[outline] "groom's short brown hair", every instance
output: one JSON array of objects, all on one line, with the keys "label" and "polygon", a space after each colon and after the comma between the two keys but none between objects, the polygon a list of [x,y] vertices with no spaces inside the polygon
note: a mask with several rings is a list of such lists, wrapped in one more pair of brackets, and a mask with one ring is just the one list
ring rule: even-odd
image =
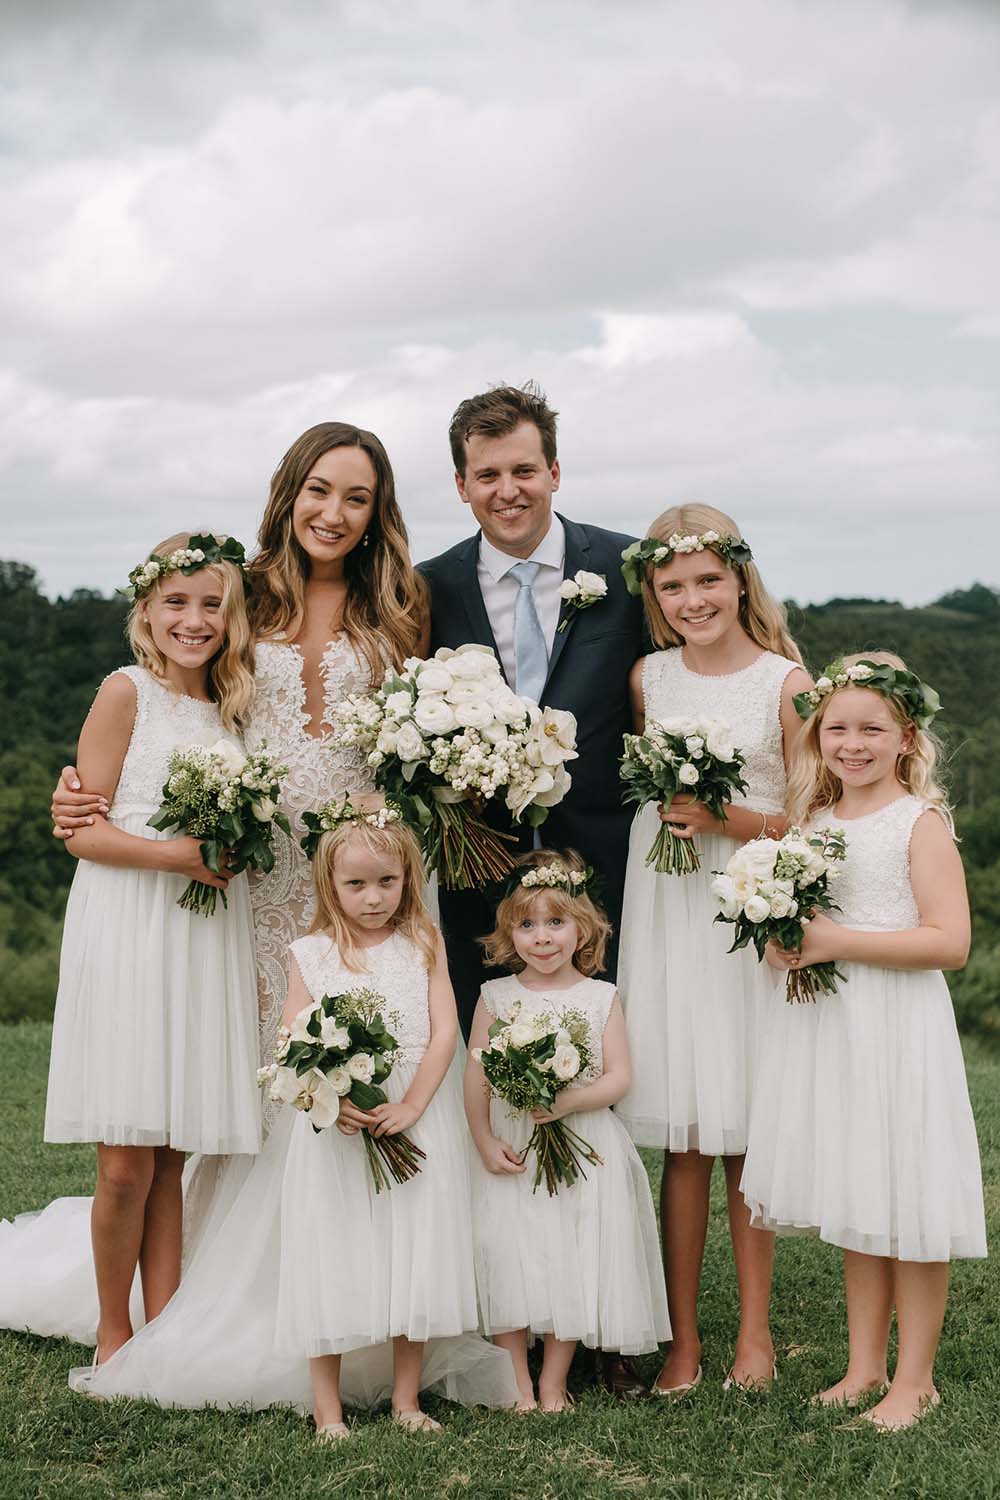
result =
[{"label": "groom's short brown hair", "polygon": [[558,413],[549,406],[544,393],[534,381],[528,381],[522,386],[499,385],[461,402],[453,415],[449,429],[450,448],[456,472],[464,478],[466,467],[466,439],[476,434],[492,437],[505,436],[523,422],[530,422],[538,429],[546,462],[551,468],[557,457],[556,433]]}]

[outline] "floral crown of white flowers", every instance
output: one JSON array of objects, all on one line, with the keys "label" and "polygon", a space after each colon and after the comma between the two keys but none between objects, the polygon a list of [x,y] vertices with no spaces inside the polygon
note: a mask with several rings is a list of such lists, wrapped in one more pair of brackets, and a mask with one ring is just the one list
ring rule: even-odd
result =
[{"label": "floral crown of white flowers", "polygon": [[239,568],[246,588],[247,584],[245,550],[243,544],[231,536],[225,537],[221,543],[212,535],[194,535],[189,538],[187,545],[165,556],[153,552],[146,561],[132,569],[128,576],[128,586],[120,592],[133,601],[143,597],[159,579],[177,571],[189,576],[202,568],[228,562]]},{"label": "floral crown of white flowers", "polygon": [[836,659],[825,668],[812,689],[795,695],[793,700],[796,711],[806,721],[815,713],[825,699],[839,689],[851,686],[865,687],[901,703],[907,717],[921,729],[927,729],[940,709],[941,703],[937,692],[908,670],[869,660],[862,660],[846,666],[842,659]]},{"label": "floral crown of white flowers", "polygon": [[315,812],[307,811],[303,813],[303,821],[308,831],[300,841],[301,847],[310,860],[314,858],[322,835],[346,823],[356,826],[367,825],[381,830],[402,821],[402,814],[398,806],[389,801],[377,808],[365,808],[354,806],[348,793],[341,797],[332,799],[322,806]]},{"label": "floral crown of white flowers", "polygon": [[508,898],[519,890],[535,891],[560,890],[572,896],[578,896],[586,894],[596,895],[602,881],[591,865],[584,869],[570,868],[554,862],[548,864],[516,868],[498,886],[497,902]]},{"label": "floral crown of white flowers", "polygon": [[638,597],[648,566],[665,566],[678,554],[688,554],[710,549],[717,553],[730,568],[741,567],[752,560],[751,548],[743,539],[732,535],[722,535],[712,529],[700,534],[682,535],[674,532],[665,542],[657,538],[649,537],[633,543],[622,552],[621,572],[628,591]]}]

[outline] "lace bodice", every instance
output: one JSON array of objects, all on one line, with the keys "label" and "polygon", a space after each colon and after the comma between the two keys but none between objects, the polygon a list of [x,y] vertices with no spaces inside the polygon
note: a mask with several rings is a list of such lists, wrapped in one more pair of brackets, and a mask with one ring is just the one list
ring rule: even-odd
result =
[{"label": "lace bodice", "polygon": [[813,821],[817,828],[843,829],[847,841],[846,856],[833,884],[833,893],[840,910],[831,914],[834,920],[845,926],[886,931],[908,930],[920,925],[920,914],[910,880],[910,841],[915,823],[929,805],[907,794],[866,817],[843,820],[830,811],[818,815]]},{"label": "lace bodice", "polygon": [[680,716],[707,715],[726,724],[732,731],[734,742],[747,758],[743,774],[748,784],[747,795],[736,794],[732,800],[762,812],[778,812],[783,809],[786,785],[782,730],[779,716],[782,686],[788,674],[800,664],[767,651],[741,671],[720,677],[695,674],[684,665],[680,647],[649,654],[643,664],[643,689],[646,717],[659,720]]},{"label": "lace bodice", "polygon": [[494,1018],[509,1021],[518,1007],[523,1014],[553,1013],[556,1017],[567,1011],[578,1011],[586,1017],[590,1029],[591,1063],[569,1087],[578,1087],[594,1081],[603,1074],[603,1035],[616,989],[613,983],[583,977],[570,988],[550,991],[532,991],[523,986],[515,975],[485,982],[481,992],[484,1003]]},{"label": "lace bodice", "polygon": [[[285,641],[263,641],[256,645],[256,696],[245,738],[249,750],[265,745],[289,770],[283,781],[281,805],[292,825],[291,839],[276,828],[274,838],[275,867],[269,874],[249,873],[256,942],[262,1061],[270,1060],[286,992],[287,951],[291,943],[308,931],[314,912],[310,866],[298,843],[306,831],[302,816],[340,793],[372,789],[374,780],[361,751],[333,747],[328,732],[319,737],[310,734],[301,650]],[[341,635],[329,643],[320,662],[324,688],[324,724],[329,726],[334,706],[349,693],[366,691],[372,683],[369,668],[348,639]],[[264,1119],[276,1108],[267,1105]]]},{"label": "lace bodice", "polygon": [[291,949],[305,984],[314,1000],[363,987],[371,988],[385,997],[386,1004],[383,1015],[389,1030],[396,1037],[402,1051],[413,1056],[422,1054],[430,1041],[430,1023],[428,1001],[429,976],[426,961],[417,946],[397,931],[376,947],[364,950],[365,971],[361,972],[349,968],[342,962],[339,951],[329,936],[321,932],[300,939],[291,945]]},{"label": "lace bodice", "polygon": [[224,731],[217,705],[180,694],[155,677],[147,669],[134,665],[121,668],[115,675],[124,675],[134,684],[137,696],[136,715],[131,737],[109,812],[109,820],[115,824],[138,813],[148,817],[162,804],[162,788],[167,778],[169,754],[176,748],[196,743],[211,744],[223,737],[239,743],[238,735]]}]

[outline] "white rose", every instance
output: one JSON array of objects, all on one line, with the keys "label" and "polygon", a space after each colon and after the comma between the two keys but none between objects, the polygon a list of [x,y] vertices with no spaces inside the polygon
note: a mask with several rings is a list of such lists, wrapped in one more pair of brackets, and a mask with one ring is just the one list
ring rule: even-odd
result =
[{"label": "white rose", "polygon": [[778,891],[770,896],[770,915],[775,918],[782,918],[788,916],[795,903],[783,892]]},{"label": "white rose", "polygon": [[689,762],[683,762],[678,770],[678,779],[681,784],[689,786],[696,784],[699,779],[699,772],[696,766]]},{"label": "white rose", "polygon": [[287,1067],[278,1067],[275,1072],[271,1082],[270,1097],[272,1101],[288,1104],[294,1104],[302,1091],[302,1084],[294,1069]]},{"label": "white rose", "polygon": [[326,1076],[315,1070],[311,1076],[310,1087],[311,1104],[309,1110],[309,1118],[312,1125],[319,1129],[327,1129],[334,1125],[339,1117],[340,1107],[340,1097]]},{"label": "white rose", "polygon": [[565,579],[560,586],[559,593],[561,598],[568,601],[577,598],[582,592],[580,585],[572,579]]},{"label": "white rose", "polygon": [[402,725],[396,737],[396,747],[395,752],[403,762],[415,762],[428,757],[429,753],[428,748],[419,731],[411,721]]},{"label": "white rose", "polygon": [[511,725],[520,724],[525,718],[525,707],[523,701],[511,690],[505,684],[501,683],[490,690],[490,700],[495,717],[504,724]]},{"label": "white rose", "polygon": [[580,1069],[580,1056],[577,1048],[570,1043],[556,1047],[552,1060],[552,1069],[557,1079],[561,1081],[567,1081],[573,1079],[578,1073]]},{"label": "white rose", "polygon": [[713,895],[720,904],[724,916],[731,919],[737,917],[740,907],[740,902],[733,879],[729,875],[720,874],[711,881],[711,890]]},{"label": "white rose", "polygon": [[770,916],[770,905],[764,898],[758,895],[754,895],[747,900],[743,909],[745,915],[750,922],[757,923],[763,921]]},{"label": "white rose", "polygon": [[448,669],[454,679],[464,681],[478,681],[495,675],[495,658],[480,651],[457,654],[448,664]]},{"label": "white rose", "polygon": [[218,758],[227,776],[233,777],[242,774],[247,762],[244,753],[233,743],[221,738],[209,747],[209,753]]},{"label": "white rose", "polygon": [[454,706],[467,701],[480,700],[484,699],[484,687],[481,682],[474,680],[456,680],[444,695],[446,701]]},{"label": "white rose", "polygon": [[735,753],[735,747],[727,731],[720,729],[713,729],[707,734],[706,744],[709,754],[723,761],[730,761],[734,759]]},{"label": "white rose", "polygon": [[340,1065],[329,1070],[325,1077],[338,1096],[344,1096],[349,1093],[352,1082],[351,1076],[346,1066]]},{"label": "white rose", "polygon": [[451,687],[453,679],[451,672],[442,665],[432,664],[422,667],[417,676],[418,698],[426,693],[444,693]]},{"label": "white rose", "polygon": [[374,1075],[375,1069],[374,1059],[367,1053],[357,1053],[348,1059],[346,1066],[351,1078],[366,1083],[370,1083]]},{"label": "white rose", "polygon": [[413,711],[413,718],[421,730],[429,734],[440,735],[449,733],[457,727],[458,723],[453,707],[442,696],[432,695],[418,698]]},{"label": "white rose", "polygon": [[534,1027],[526,1022],[517,1021],[512,1024],[507,1033],[509,1045],[519,1048],[526,1047],[537,1039]]},{"label": "white rose", "polygon": [[473,728],[480,729],[485,728],[494,722],[494,710],[487,700],[481,697],[454,705],[454,715],[458,724],[464,728]]},{"label": "white rose", "polygon": [[256,820],[260,822],[271,822],[277,809],[277,805],[271,798],[263,797],[251,804],[251,810]]},{"label": "white rose", "polygon": [[307,1025],[311,1018],[315,1007],[311,1004],[301,1009],[296,1016],[289,1030],[289,1034],[291,1042],[305,1042],[314,1040],[307,1031]]},{"label": "white rose", "polygon": [[385,713],[392,718],[404,718],[410,713],[411,701],[410,694],[404,691],[397,691],[387,695],[385,702]]},{"label": "white rose", "polygon": [[324,1046],[341,1049],[350,1046],[350,1037],[348,1029],[339,1022],[335,1016],[324,1016],[321,1023],[321,1030],[320,1039]]},{"label": "white rose", "polygon": [[607,594],[608,586],[604,576],[581,570],[575,576],[576,581],[583,593],[588,595],[602,598]]}]

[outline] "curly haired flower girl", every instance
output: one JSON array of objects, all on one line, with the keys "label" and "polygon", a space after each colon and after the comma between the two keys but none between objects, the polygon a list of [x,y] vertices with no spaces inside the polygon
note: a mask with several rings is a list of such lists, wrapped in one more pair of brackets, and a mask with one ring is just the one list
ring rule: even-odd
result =
[{"label": "curly haired flower girl", "polygon": [[[696,839],[702,867],[687,874],[660,874],[645,864],[659,825],[654,803],[641,808],[631,828],[618,973],[633,1061],[633,1083],[618,1109],[637,1144],[665,1149],[661,1201],[665,1270],[673,1340],[653,1392],[671,1397],[688,1392],[702,1379],[697,1300],[708,1218],[710,1181],[716,1155],[724,1158],[731,1234],[740,1294],[740,1324],[731,1379],[740,1386],[763,1385],[773,1374],[768,1312],[773,1245],[771,1237],[751,1228],[739,1191],[759,1012],[774,987],[750,954],[727,955],[728,935],[714,923],[713,870],[723,869],[736,843],[784,831],[785,764],[799,727],[792,696],[810,685],[780,606],[768,593],[735,522],[710,506],[688,505],[666,511],[650,526],[648,539],[625,550],[623,572],[631,589],[641,592],[655,651],[635,664],[631,685],[636,724],[681,718],[714,723],[712,752],[725,761],[733,749],[743,752],[746,794],[734,793],[723,822],[693,792],[674,796],[660,814],[678,839]],[[695,771],[701,739],[694,737],[690,747]]]},{"label": "curly haired flower girl", "polygon": [[[562,1411],[569,1402],[565,1381],[577,1342],[629,1354],[652,1351],[669,1332],[652,1201],[644,1166],[612,1109],[629,1084],[629,1063],[624,1021],[614,985],[590,977],[601,969],[610,926],[585,891],[583,862],[576,854],[539,850],[521,860],[522,877],[497,910],[495,931],[483,942],[490,962],[517,972],[484,984],[473,1022],[465,1086],[466,1111],[477,1154],[473,1163],[473,1222],[479,1302],[484,1328],[513,1357],[520,1412],[537,1405],[526,1358],[529,1334],[545,1337],[538,1398],[543,1411]],[[556,1093],[551,1109],[525,1113],[490,1095],[480,1057],[496,1021],[515,1023],[507,1034],[514,1040],[554,1021],[575,1032],[580,1022],[586,1024],[589,1067]],[[554,1192],[536,1185],[536,1129],[556,1120],[565,1123],[580,1147],[578,1166]],[[563,1044],[552,1056],[552,1067],[577,1049]],[[567,1077],[575,1066],[574,1056],[567,1057]]]},{"label": "curly haired flower girl", "polygon": [[963,872],[944,795],[935,779],[936,748],[928,729],[938,697],[889,653],[870,653],[834,664],[798,702],[808,721],[789,783],[789,814],[806,828],[844,829],[847,857],[836,887],[837,918],[815,914],[806,929],[801,954],[769,947],[766,957],[778,969],[836,960],[847,979],[814,1004],[774,1006],[764,1033],[742,1187],[755,1221],[789,1231],[811,1230],[844,1250],[849,1350],[846,1374],[816,1398],[821,1404],[854,1404],[885,1387],[889,1326],[895,1308],[900,1346],[892,1384],[864,1418],[887,1430],[907,1427],[939,1400],[932,1371],[946,1306],[949,1259],[986,1255],[983,1196],[976,1136],[952,1005],[941,970],[963,967],[969,946],[969,916]]},{"label": "curly haired flower girl", "polygon": [[[134,601],[127,628],[136,664],[110,674],[98,691],[78,744],[81,774],[108,801],[108,815],[80,830],[69,848],[80,859],[66,909],[44,1128],[46,1141],[97,1143],[97,1179],[90,1219],[99,1308],[96,1357],[103,1364],[132,1334],[130,1296],[138,1264],[146,1320],[156,1318],[176,1289],[181,1271],[183,1153],[254,1153],[260,1145],[259,1106],[255,1094],[257,1014],[253,934],[246,878],[206,869],[197,838],[154,831],[148,821],[160,803],[171,751],[179,744],[238,741],[253,698],[253,651],[245,604],[240,543],[181,534],[162,543],[131,575]],[[0,1233],[4,1324],[93,1340],[92,1287],[81,1284],[79,1215],[88,1200],[59,1198],[38,1216],[21,1218]],[[228,907],[207,920],[181,909],[177,900],[189,879],[228,892]]]}]

